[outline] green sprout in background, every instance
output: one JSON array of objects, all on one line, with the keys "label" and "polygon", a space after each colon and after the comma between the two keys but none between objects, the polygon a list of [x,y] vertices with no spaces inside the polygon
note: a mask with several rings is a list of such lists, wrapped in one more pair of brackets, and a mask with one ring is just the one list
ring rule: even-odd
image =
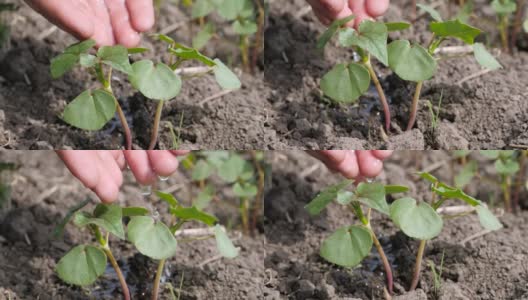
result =
[{"label": "green sprout in background", "polygon": [[321,79],[321,89],[325,95],[335,101],[342,103],[355,103],[368,89],[372,80],[377,90],[385,116],[385,129],[388,133],[390,126],[390,109],[383,90],[371,63],[371,57],[375,57],[380,63],[388,67],[403,80],[415,82],[416,86],[411,106],[408,124],[405,130],[410,130],[414,127],[418,105],[424,81],[431,79],[437,71],[438,67],[437,60],[449,58],[441,55],[440,45],[447,40],[456,39],[470,46],[476,60],[482,67],[494,70],[502,67],[497,61],[486,49],[483,44],[474,42],[476,38],[482,31],[467,24],[459,19],[444,21],[438,12],[430,6],[417,5],[423,10],[429,13],[434,21],[429,24],[431,35],[430,42],[425,47],[407,40],[396,40],[387,45],[388,32],[405,30],[411,27],[410,23],[403,22],[385,23],[366,20],[362,22],[357,30],[343,26],[353,19],[353,16],[335,21],[320,38],[316,46],[322,50],[335,34],[339,35],[339,44],[344,47],[351,47],[360,57],[359,62],[353,62],[337,65]]},{"label": "green sprout in background", "polygon": [[5,24],[5,23],[2,16],[2,12],[16,11],[18,7],[14,5],[16,4],[8,3],[0,3],[0,48],[4,46],[8,41],[10,36],[10,30],[9,25]]},{"label": "green sprout in background", "polygon": [[[98,49],[94,55],[90,53],[96,44],[92,39],[72,45],[51,61],[51,73],[54,78],[59,78],[78,65],[82,67],[95,77],[102,86],[97,89],[91,89],[82,93],[67,105],[61,117],[67,123],[77,128],[93,131],[100,130],[117,114],[120,120],[125,137],[125,149],[132,150],[132,134],[123,111],[112,89],[113,71],[117,71],[127,76],[132,86],[148,99],[156,102],[156,112],[154,118],[149,149],[154,149],[157,144],[159,126],[164,103],[177,97],[181,90],[183,79],[210,74],[214,74],[217,82],[223,89],[230,90],[240,89],[241,84],[236,75],[219,59],[212,59],[201,54],[198,50],[183,45],[164,35],[160,34],[153,37],[167,44],[167,50],[170,55],[170,59],[167,63],[148,60],[139,60],[131,65],[129,56],[139,54],[149,50],[145,48],[137,48],[127,49],[122,46],[104,46]],[[178,68],[182,62],[190,60],[200,62],[204,67],[195,67],[184,69]]]}]

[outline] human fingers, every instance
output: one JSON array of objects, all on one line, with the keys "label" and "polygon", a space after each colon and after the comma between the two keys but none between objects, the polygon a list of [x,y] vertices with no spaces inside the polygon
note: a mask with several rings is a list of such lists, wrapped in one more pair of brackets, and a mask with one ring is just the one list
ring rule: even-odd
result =
[{"label": "human fingers", "polygon": [[372,154],[377,158],[381,160],[384,160],[391,156],[393,154],[393,150],[371,150]]},{"label": "human fingers", "polygon": [[150,164],[154,172],[159,176],[167,177],[173,174],[177,170],[179,162],[177,158],[174,154],[169,151],[163,150],[149,150],[148,155]]},{"label": "human fingers", "polygon": [[150,163],[147,151],[141,150],[125,150],[124,153],[125,158],[130,169],[134,175],[136,179],[140,184],[145,185],[153,184],[157,179],[156,173],[154,171]]},{"label": "human fingers", "polygon": [[357,159],[359,166],[359,168],[361,175],[367,178],[372,178],[377,176],[382,172],[383,164],[381,160],[374,156],[372,152],[367,150],[357,151]]},{"label": "human fingers", "polygon": [[130,18],[131,23],[135,30],[139,32],[144,32],[150,30],[154,26],[155,20],[154,6],[152,0],[127,0],[126,3],[129,12]]},{"label": "human fingers", "polygon": [[91,38],[95,40],[98,46],[109,46],[115,44],[115,39],[112,27],[110,16],[106,5],[104,0],[87,0],[92,9],[92,17],[94,21],[94,32]]},{"label": "human fingers", "polygon": [[124,1],[120,0],[105,0],[109,13],[115,39],[117,43],[122,45],[128,48],[134,47],[138,45],[140,41],[140,37],[138,33],[132,27],[129,12]]},{"label": "human fingers", "polygon": [[368,15],[375,18],[385,14],[389,7],[389,0],[366,0],[365,4],[365,8]]}]

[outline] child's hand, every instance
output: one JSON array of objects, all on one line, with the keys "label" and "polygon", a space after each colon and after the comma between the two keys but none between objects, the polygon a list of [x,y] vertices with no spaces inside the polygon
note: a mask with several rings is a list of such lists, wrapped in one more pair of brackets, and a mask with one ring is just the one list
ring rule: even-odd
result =
[{"label": "child's hand", "polygon": [[323,24],[328,25],[332,23],[333,21],[347,17],[353,14],[356,18],[347,25],[357,27],[364,19],[372,19],[383,15],[389,7],[389,0],[307,0],[310,4],[315,14]]},{"label": "child's hand", "polygon": [[186,154],[186,151],[121,151],[117,150],[113,151],[106,150],[94,151],[65,150],[57,152],[60,157],[74,176],[78,178],[84,185],[94,191],[103,202],[110,202],[114,201],[118,198],[119,190],[123,181],[123,171],[128,164],[136,179],[141,185],[149,185],[156,181],[158,176],[169,176],[177,170],[178,164],[177,156]]},{"label": "child's hand", "polygon": [[79,39],[83,40],[91,38],[95,40],[99,46],[108,45],[120,44],[126,47],[133,47],[138,45],[140,41],[139,32],[149,31],[154,24],[154,9],[152,0],[40,0],[26,0],[27,3],[50,21]]},{"label": "child's hand", "polygon": [[381,172],[383,168],[383,160],[389,157],[393,151],[381,150],[326,150],[322,151],[314,151],[310,152],[311,155],[321,160],[330,170],[341,173],[345,177],[359,181],[365,178],[372,178],[378,176]]}]

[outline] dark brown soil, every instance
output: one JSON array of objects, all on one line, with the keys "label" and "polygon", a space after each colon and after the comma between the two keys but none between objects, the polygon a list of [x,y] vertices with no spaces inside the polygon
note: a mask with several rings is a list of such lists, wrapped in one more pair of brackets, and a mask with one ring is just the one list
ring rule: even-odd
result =
[{"label": "dark brown soil", "polygon": [[[334,64],[352,60],[353,53],[349,50],[337,47],[337,43],[327,46],[323,54],[315,48],[316,42],[324,28],[310,11],[305,9],[308,4],[303,0],[287,1],[271,1],[269,21],[265,35],[265,83],[272,89],[268,102],[274,106],[270,116],[271,128],[276,131],[279,144],[284,148],[321,149],[424,149],[498,149],[528,144],[528,103],[525,99],[528,95],[528,54],[520,51],[513,56],[503,53],[497,56],[504,69],[483,75],[459,84],[461,80],[480,71],[480,67],[472,57],[441,61],[439,71],[433,79],[425,83],[415,129],[403,134],[401,129],[406,127],[414,85],[400,80],[384,67],[378,66],[382,83],[390,101],[393,125],[387,141],[381,134],[382,119],[376,92],[373,87],[356,105],[339,105],[326,100],[319,89],[319,82],[323,75],[331,69]],[[409,0],[396,0],[391,2],[391,6],[384,20],[391,21],[410,20],[410,14],[403,8],[411,6]],[[414,29],[403,33],[405,38],[426,43],[429,38],[427,32],[427,18],[421,18],[416,24]],[[430,100],[437,106],[441,94],[443,98],[438,128],[433,131],[430,114],[424,100]],[[490,16],[489,8],[481,1],[476,4],[477,14]],[[391,34],[391,39],[397,39],[401,33]],[[519,36],[521,40],[528,39],[527,34]],[[489,39],[493,41],[495,37],[491,35]],[[496,31],[493,27],[485,29]]]},{"label": "dark brown soil", "polygon": [[[123,138],[118,119],[114,119],[100,132],[88,132],[75,129],[64,123],[59,117],[65,106],[85,89],[97,85],[93,79],[77,70],[58,80],[53,80],[49,74],[49,61],[75,40],[59,29],[44,37],[40,35],[54,28],[51,24],[19,1],[11,1],[22,5],[18,12],[6,14],[7,23],[11,24],[12,32],[10,45],[0,50],[0,146],[9,149],[117,149],[123,145]],[[173,146],[168,122],[178,129],[182,113],[181,148],[189,149],[228,149],[265,148],[271,131],[265,127],[269,109],[264,100],[268,92],[263,83],[262,63],[254,76],[236,69],[243,84],[242,90],[199,104],[204,100],[222,91],[211,76],[185,81],[181,95],[167,104],[162,119],[159,147],[165,149]],[[137,94],[132,94],[132,89],[127,85],[114,83],[116,93],[124,108],[134,133],[135,147],[146,148],[150,137],[150,130],[156,104]],[[177,40],[187,44],[189,39],[189,28],[185,22],[189,17],[167,0],[161,11],[156,30],[161,31],[170,26],[181,23],[178,29],[168,34]],[[238,46],[226,40],[237,41],[232,33],[220,31],[226,39],[215,39],[205,51],[209,55],[238,65]],[[142,46],[155,49],[141,58],[158,58],[163,51],[162,46],[145,36]],[[195,32],[198,26],[193,26]]]},{"label": "dark brown soil", "polygon": [[[21,168],[12,177],[13,198],[12,209],[0,211],[0,299],[120,299],[120,289],[113,269],[109,267],[103,278],[94,285],[82,289],[66,285],[56,275],[54,269],[57,261],[75,244],[91,241],[90,235],[71,224],[67,225],[63,239],[51,237],[51,233],[68,209],[92,194],[73,178],[52,151],[2,151],[0,155],[0,161],[17,163]],[[230,233],[235,245],[241,248],[240,255],[232,260],[222,259],[199,265],[218,255],[214,240],[198,241],[190,243],[180,243],[178,255],[169,260],[162,280],[170,283],[177,290],[183,277],[181,299],[257,299],[263,294],[261,282],[264,275],[264,236],[259,234],[253,238],[243,236],[234,228]],[[153,261],[137,253],[131,245],[112,239],[112,248],[129,284],[134,299],[150,299],[150,291],[156,267]],[[128,173],[118,204],[130,206],[149,206],[165,216],[166,206],[159,202],[146,204],[140,188]],[[187,175],[179,172],[160,184],[161,189],[174,188],[177,199],[189,199],[189,182]],[[236,210],[216,202],[210,209],[223,223],[238,227]],[[168,289],[164,289],[160,299],[171,299]],[[226,195],[221,198],[230,201]],[[195,224],[187,224],[192,228]]]},{"label": "dark brown soil", "polygon": [[[270,293],[284,299],[383,299],[383,288],[385,284],[383,269],[375,248],[359,267],[349,269],[329,264],[318,255],[322,240],[339,227],[354,224],[352,214],[333,203],[319,216],[311,218],[303,208],[321,189],[340,180],[338,175],[331,174],[317,161],[300,151],[276,152],[271,162],[274,168],[272,188],[265,199],[266,277],[265,284]],[[415,293],[406,293],[410,284],[418,242],[407,238],[386,219],[374,214],[373,228],[377,233],[392,266],[395,280],[395,299],[528,299],[528,265],[525,261],[528,257],[526,231],[528,227],[528,212],[524,211],[517,215],[505,214],[498,208],[493,210],[499,217],[505,228],[498,231],[476,237],[462,244],[463,240],[483,230],[476,217],[472,215],[447,221],[441,235],[427,244],[419,287]],[[385,183],[402,184],[410,187],[412,196],[420,199],[429,198],[427,185],[418,181],[412,173],[438,162],[446,162],[433,173],[443,180],[450,180],[449,157],[443,152],[402,152],[387,161],[384,173],[378,179]],[[493,188],[488,185],[475,182],[468,192],[478,195],[480,199],[500,199]],[[445,258],[439,294],[433,291],[433,278],[429,261],[439,267],[443,253]],[[522,196],[526,203],[527,195]]]}]

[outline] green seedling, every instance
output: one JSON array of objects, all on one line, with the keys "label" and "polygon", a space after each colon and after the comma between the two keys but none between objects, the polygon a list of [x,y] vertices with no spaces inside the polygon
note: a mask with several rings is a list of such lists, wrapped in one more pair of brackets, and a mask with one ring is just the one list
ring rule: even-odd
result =
[{"label": "green seedling", "polygon": [[[100,89],[86,90],[67,105],[61,117],[66,123],[81,129],[94,131],[102,128],[117,114],[121,122],[125,138],[125,149],[132,149],[132,134],[123,111],[112,88],[113,70],[119,71],[127,77],[133,87],[148,99],[157,102],[156,111],[153,124],[149,149],[154,149],[157,143],[159,126],[164,103],[176,97],[180,92],[182,84],[182,79],[213,73],[219,85],[224,89],[239,89],[241,84],[236,75],[218,59],[212,59],[203,55],[197,50],[183,45],[164,35],[153,35],[157,39],[167,44],[167,50],[170,55],[170,59],[168,63],[140,60],[131,64],[128,55],[136,55],[149,50],[145,48],[137,48],[127,49],[122,46],[101,46],[94,54],[90,53],[96,44],[92,39],[72,45],[51,61],[51,75],[57,79],[78,65],[93,75],[101,85]],[[186,69],[177,69],[183,61],[196,61],[206,66]]]},{"label": "green seedling", "polygon": [[[443,217],[436,211],[449,199],[460,200],[474,208],[478,215],[480,223],[486,230],[497,230],[502,228],[502,224],[481,201],[470,196],[460,189],[448,185],[440,181],[429,173],[423,172],[418,174],[423,180],[428,181],[431,185],[431,191],[432,195],[430,203],[423,201],[419,202],[413,198],[407,197],[399,199],[392,203],[390,207],[390,216],[393,222],[401,229],[403,233],[412,238],[420,240],[413,276],[410,288],[411,291],[417,288],[420,275],[422,259],[427,241],[437,237],[441,232],[444,224],[442,220],[448,217]],[[449,216],[449,219],[466,215],[468,213],[463,213],[459,215]]]},{"label": "green seedling", "polygon": [[482,44],[474,41],[481,31],[457,19],[444,21],[436,10],[428,6],[417,5],[422,9],[428,12],[434,20],[430,24],[429,28],[432,33],[431,41],[427,47],[412,43],[407,40],[396,40],[387,45],[388,33],[392,31],[406,30],[412,25],[404,22],[387,23],[368,21],[362,22],[357,30],[343,27],[354,18],[353,16],[335,21],[320,38],[317,44],[318,48],[323,48],[335,34],[339,32],[339,42],[341,46],[352,47],[359,55],[361,61],[335,65],[333,69],[324,76],[321,81],[321,88],[325,95],[337,102],[352,103],[367,91],[372,80],[378,92],[385,116],[385,128],[388,132],[390,125],[390,110],[384,92],[372,67],[371,56],[375,57],[381,64],[387,66],[403,80],[417,82],[416,88],[412,102],[407,130],[413,129],[415,123],[417,110],[423,82],[432,78],[436,72],[438,67],[436,53],[442,43],[450,38],[457,39],[471,46],[477,62],[488,69],[497,69],[501,66]]},{"label": "green seedling", "polygon": [[10,33],[10,29],[8,25],[4,23],[2,16],[1,17],[2,12],[9,11],[16,11],[18,7],[14,4],[10,3],[1,3],[0,6],[0,47],[4,46],[6,44],[9,39]]},{"label": "green seedling", "polygon": [[442,253],[441,261],[439,266],[438,267],[438,271],[434,262],[433,261],[429,261],[429,265],[431,269],[432,275],[433,273],[433,292],[436,297],[439,297],[442,286],[442,276],[444,263],[445,251],[445,249]]},{"label": "green seedling", "polygon": [[[254,49],[259,49],[261,42],[260,36],[263,32],[264,20],[264,10],[260,1],[256,1],[258,6],[256,8],[252,0],[197,0],[192,4],[192,19],[201,19],[200,23],[203,25],[200,31],[193,39],[193,47],[198,48],[205,46],[210,39],[214,36],[214,26],[210,23],[205,24],[204,18],[216,11],[222,18],[231,23],[231,28],[239,37],[239,46],[241,53],[242,63],[247,71],[250,67],[250,60],[249,56],[250,42],[250,37],[256,34],[255,44]],[[251,69],[253,70],[255,66],[252,64]],[[258,55],[258,51],[255,53]]]},{"label": "green seedling", "polygon": [[497,26],[500,34],[502,46],[504,50],[509,51],[509,32],[512,18],[514,14],[517,10],[517,5],[515,0],[493,0],[491,3],[491,7],[495,12],[497,16]]},{"label": "green seedling", "polygon": [[231,151],[205,151],[195,154],[187,155],[183,165],[192,172],[191,179],[199,185],[200,191],[193,203],[200,208],[206,207],[215,197],[216,192],[212,185],[208,183],[211,177],[216,174],[221,180],[231,186],[232,193],[239,199],[238,209],[240,213],[243,232],[247,234],[254,232],[261,213],[261,203],[263,195],[266,165],[264,161],[262,152],[252,151],[249,153],[250,159],[245,159],[244,155]]},{"label": "green seedling", "polygon": [[152,293],[152,300],[158,299],[159,284],[166,260],[177,254],[178,244],[185,241],[175,239],[175,234],[185,223],[193,221],[212,227],[212,234],[206,238],[216,238],[217,248],[221,255],[227,258],[235,258],[238,254],[238,249],[234,247],[224,230],[217,223],[217,218],[199,209],[195,206],[187,207],[180,204],[172,195],[160,192],[156,192],[157,196],[168,204],[168,210],[172,217],[170,223],[165,224],[159,218],[158,214],[142,207],[123,207],[113,204],[98,204],[92,212],[81,211],[90,201],[85,201],[70,210],[65,219],[58,227],[57,231],[59,235],[71,218],[78,227],[88,229],[95,239],[96,244],[85,244],[79,245],[70,250],[57,264],[56,269],[58,276],[67,283],[80,286],[92,285],[97,279],[105,273],[108,260],[116,272],[120,283],[124,299],[130,299],[130,292],[124,276],[112,252],[110,245],[110,237],[128,241],[134,245],[138,252],[159,262],[154,281]]},{"label": "green seedling", "polygon": [[[371,210],[373,209],[384,215],[389,216],[390,212],[390,208],[386,200],[386,195],[405,192],[409,189],[402,186],[385,186],[379,183],[361,183],[352,191],[347,190],[353,184],[353,180],[344,180],[338,184],[328,187],[317,195],[306,207],[306,208],[311,215],[316,215],[322,212],[328,204],[335,200],[339,204],[350,210],[361,222],[359,225],[352,225],[341,228],[325,239],[321,247],[320,254],[325,260],[338,265],[346,267],[353,267],[358,265],[371,251],[373,244],[376,248],[382,261],[385,271],[388,293],[392,295],[393,289],[393,279],[391,266],[379,241],[372,227],[371,220]],[[368,210],[364,214],[364,208]]]},{"label": "green seedling", "polygon": [[440,120],[439,116],[440,114],[443,96],[443,93],[441,93],[436,109],[431,101],[427,101],[426,103],[429,109],[431,120],[431,127],[434,133],[437,130]]}]

